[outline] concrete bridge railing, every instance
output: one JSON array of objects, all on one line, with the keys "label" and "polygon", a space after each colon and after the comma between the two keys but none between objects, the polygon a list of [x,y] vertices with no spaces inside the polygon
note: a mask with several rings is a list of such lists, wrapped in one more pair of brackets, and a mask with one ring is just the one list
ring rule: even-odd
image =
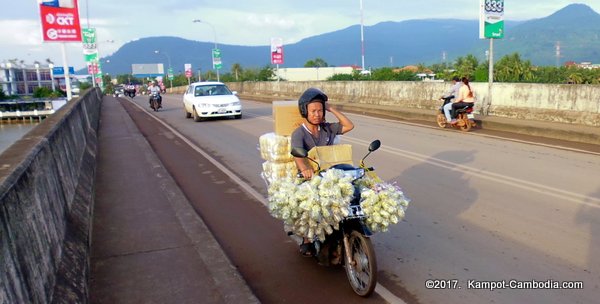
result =
[{"label": "concrete bridge railing", "polygon": [[[538,84],[504,83],[496,83],[493,87],[493,99],[488,113],[492,116],[579,124],[591,126],[600,126],[600,85]],[[425,82],[371,81],[336,81],[314,82],[248,82],[228,83],[229,88],[245,96],[272,96],[278,98],[288,98],[297,99],[306,88],[314,86],[323,89],[332,101],[352,103],[397,106],[401,108],[436,109],[440,106],[439,98],[449,87],[449,83]],[[476,106],[477,112],[488,95],[487,83],[471,83],[478,99]]]},{"label": "concrete bridge railing", "polygon": [[[325,91],[333,102],[395,106],[402,108],[410,108],[435,110],[440,106],[439,97],[451,87],[449,83],[430,82],[388,81],[310,81],[304,82],[272,81],[270,82],[237,82],[227,83],[230,89],[236,91],[244,98],[256,98],[263,99],[267,97],[272,100],[297,99],[306,88],[317,87]],[[542,84],[520,83],[494,83],[492,94],[492,101],[488,114],[492,116],[555,122],[569,123],[593,126],[600,126],[600,85]],[[477,96],[476,111],[480,111],[483,102],[488,100],[488,83],[470,83]],[[171,92],[175,94],[183,94],[188,86],[174,87]]]},{"label": "concrete bridge railing", "polygon": [[81,97],[68,103],[37,126],[24,137],[1,154],[0,163],[0,269],[0,303],[86,303],[88,299],[90,233],[94,194],[97,136],[102,96],[99,90],[90,89]]}]

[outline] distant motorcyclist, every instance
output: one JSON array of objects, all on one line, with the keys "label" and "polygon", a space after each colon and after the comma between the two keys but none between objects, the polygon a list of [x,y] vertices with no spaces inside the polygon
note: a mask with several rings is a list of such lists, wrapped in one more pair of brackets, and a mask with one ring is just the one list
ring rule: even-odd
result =
[{"label": "distant motorcyclist", "polygon": [[452,80],[452,87],[441,97],[444,101],[443,108],[444,114],[446,118],[447,122],[451,122],[452,118],[451,113],[450,113],[452,109],[452,102],[454,98],[458,96],[462,83],[459,77],[455,76]]},{"label": "distant motorcyclist", "polygon": [[158,98],[158,108],[162,108],[162,97],[160,94],[161,92],[160,87],[159,87],[153,83],[155,82],[150,82],[148,88],[148,92],[150,96],[149,99],[149,104],[152,105],[151,101],[152,101],[153,94],[156,94]]},{"label": "distant motorcyclist", "polygon": [[451,108],[451,114],[452,118],[451,122],[452,124],[456,123],[456,119],[454,119],[455,113],[456,110],[468,106],[472,106],[475,101],[475,96],[473,91],[470,85],[467,77],[462,77],[462,85],[459,90],[458,94],[451,104],[450,102]]}]

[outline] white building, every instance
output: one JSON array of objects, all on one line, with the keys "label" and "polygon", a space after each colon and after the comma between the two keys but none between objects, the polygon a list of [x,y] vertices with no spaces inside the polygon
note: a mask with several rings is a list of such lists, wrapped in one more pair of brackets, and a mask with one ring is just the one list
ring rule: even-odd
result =
[{"label": "white building", "polygon": [[[52,65],[48,65],[36,64],[32,65],[6,62],[0,63],[0,89],[4,91],[6,95],[32,95],[36,88],[41,87],[46,87],[50,89],[54,89],[53,82],[55,79],[52,74]],[[57,76],[55,80],[59,80]]]},{"label": "white building", "polygon": [[319,81],[326,80],[330,77],[336,74],[352,74],[354,69],[351,67],[310,67],[308,68],[280,68],[274,71],[276,76],[283,80],[290,81]]}]

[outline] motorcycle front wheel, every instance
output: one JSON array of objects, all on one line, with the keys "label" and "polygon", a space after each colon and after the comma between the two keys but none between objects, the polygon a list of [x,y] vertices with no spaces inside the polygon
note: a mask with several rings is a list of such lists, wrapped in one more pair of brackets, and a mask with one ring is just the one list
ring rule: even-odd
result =
[{"label": "motorcycle front wheel", "polygon": [[444,128],[446,127],[447,123],[446,118],[444,114],[438,113],[436,120],[439,127]]},{"label": "motorcycle front wheel", "polygon": [[347,276],[350,284],[355,293],[363,297],[367,297],[371,295],[376,287],[377,279],[377,264],[374,250],[370,239],[366,237],[362,234],[353,230],[349,237],[349,252],[345,253],[350,256],[351,261],[349,264],[347,257],[345,267]]}]

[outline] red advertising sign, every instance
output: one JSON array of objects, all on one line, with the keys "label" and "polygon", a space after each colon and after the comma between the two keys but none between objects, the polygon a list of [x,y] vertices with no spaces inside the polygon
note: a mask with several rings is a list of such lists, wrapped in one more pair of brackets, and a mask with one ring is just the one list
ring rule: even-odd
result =
[{"label": "red advertising sign", "polygon": [[99,71],[98,64],[96,63],[92,63],[88,64],[88,73],[91,74],[97,74]]},{"label": "red advertising sign", "polygon": [[284,62],[283,46],[281,46],[277,48],[276,51],[271,53],[271,60],[272,64],[283,64]]},{"label": "red advertising sign", "polygon": [[271,63],[274,64],[283,64],[284,62],[283,46],[282,39],[280,38],[272,38],[271,41]]},{"label": "red advertising sign", "polygon": [[191,78],[192,76],[192,68],[191,64],[184,64],[185,71],[185,75],[187,78]]},{"label": "red advertising sign", "polygon": [[78,9],[77,0],[44,0],[39,3],[42,28],[42,36],[44,42],[81,42],[82,38]]}]

